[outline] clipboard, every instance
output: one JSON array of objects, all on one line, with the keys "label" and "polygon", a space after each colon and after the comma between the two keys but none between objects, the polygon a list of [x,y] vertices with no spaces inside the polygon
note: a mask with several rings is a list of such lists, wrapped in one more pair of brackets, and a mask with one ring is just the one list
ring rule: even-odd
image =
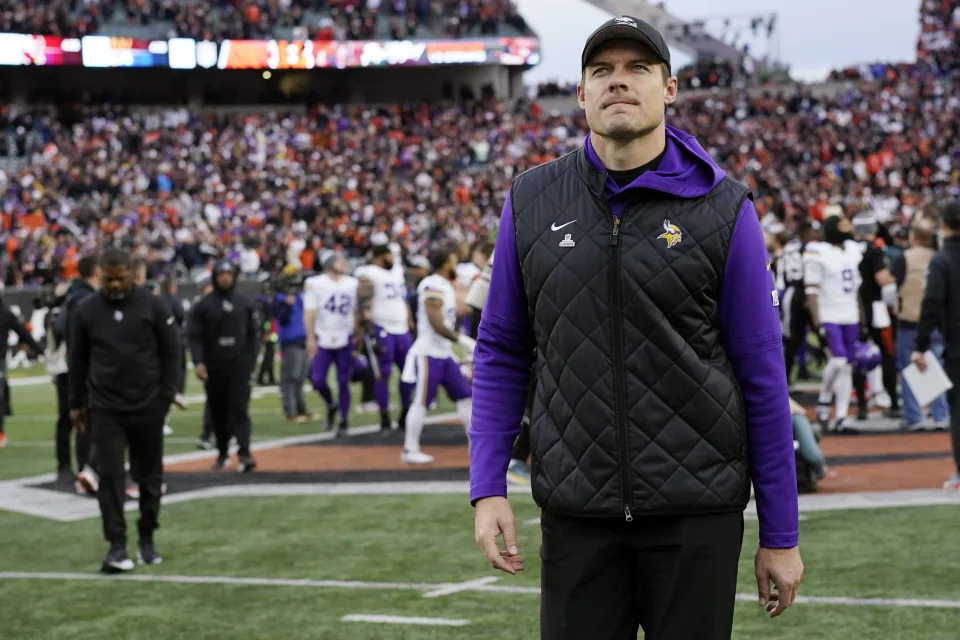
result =
[{"label": "clipboard", "polygon": [[902,370],[903,378],[909,386],[920,407],[923,408],[927,406],[942,394],[953,388],[953,384],[947,376],[935,354],[928,349],[924,355],[927,366],[925,372],[920,372],[916,364],[912,363]]}]

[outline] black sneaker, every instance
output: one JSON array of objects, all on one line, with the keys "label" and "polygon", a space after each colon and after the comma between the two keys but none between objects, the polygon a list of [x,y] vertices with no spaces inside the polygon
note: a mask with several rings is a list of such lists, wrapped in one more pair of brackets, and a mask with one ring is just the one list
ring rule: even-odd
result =
[{"label": "black sneaker", "polygon": [[238,472],[243,473],[247,473],[252,471],[257,467],[255,460],[251,456],[247,455],[248,456],[238,456]]},{"label": "black sneaker", "polygon": [[108,574],[115,574],[130,571],[134,569],[134,562],[129,558],[124,546],[116,545],[112,546],[102,563],[101,568],[102,572]]},{"label": "black sneaker", "polygon": [[196,448],[200,450],[212,450],[213,446],[209,438],[201,436],[196,442]]},{"label": "black sneaker", "polygon": [[337,414],[339,410],[339,406],[335,404],[328,407],[327,416],[327,430],[333,430]]},{"label": "black sneaker", "polygon": [[141,540],[138,545],[137,562],[142,565],[156,565],[160,564],[164,561],[157,551],[152,541]]},{"label": "black sneaker", "polygon": [[227,465],[228,460],[226,456],[219,456],[214,464],[212,465],[211,470],[217,471],[225,469]]},{"label": "black sneaker", "polygon": [[343,420],[340,423],[337,429],[336,437],[339,438],[346,437],[348,434],[348,426],[347,421]]},{"label": "black sneaker", "polygon": [[390,418],[389,412],[381,412],[381,434],[388,434],[392,430],[392,426]]}]

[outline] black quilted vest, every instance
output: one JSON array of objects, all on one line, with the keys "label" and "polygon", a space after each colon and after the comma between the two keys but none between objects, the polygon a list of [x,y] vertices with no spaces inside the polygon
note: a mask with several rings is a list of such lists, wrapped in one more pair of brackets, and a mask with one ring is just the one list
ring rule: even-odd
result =
[{"label": "black quilted vest", "polygon": [[[603,188],[608,175],[593,168],[583,148],[517,176],[511,190],[519,260],[536,344],[535,386],[531,416],[532,480],[534,497],[539,507],[558,513],[594,517],[617,516],[631,521],[634,514],[678,514],[743,510],[750,498],[743,397],[721,340],[718,302],[723,271],[738,211],[748,194],[746,187],[727,177],[704,197],[688,199],[646,189],[630,199],[620,223],[609,213]],[[680,229],[680,241],[668,247],[666,221]],[[577,220],[555,232],[550,227]]]}]

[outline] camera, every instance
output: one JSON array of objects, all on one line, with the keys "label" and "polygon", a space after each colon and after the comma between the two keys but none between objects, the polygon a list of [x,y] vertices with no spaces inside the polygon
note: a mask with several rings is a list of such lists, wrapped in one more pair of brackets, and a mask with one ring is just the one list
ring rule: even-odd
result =
[{"label": "camera", "polygon": [[274,292],[286,295],[294,295],[302,291],[304,280],[303,276],[299,274],[278,274],[271,277],[266,284],[265,293],[270,293]]}]

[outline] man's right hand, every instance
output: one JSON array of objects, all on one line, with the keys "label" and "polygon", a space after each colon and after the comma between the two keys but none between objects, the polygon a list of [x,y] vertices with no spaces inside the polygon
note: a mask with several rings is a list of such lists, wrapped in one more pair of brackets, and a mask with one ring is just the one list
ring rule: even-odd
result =
[{"label": "man's right hand", "polygon": [[198,378],[202,381],[207,381],[208,377],[208,372],[205,364],[201,363],[196,365],[195,366],[195,373]]},{"label": "man's right hand", "polygon": [[[478,500],[475,509],[475,539],[478,546],[482,549],[487,560],[492,567],[514,575],[525,568],[523,559],[519,555],[514,514],[511,506],[505,497],[493,496]],[[502,534],[506,550],[499,550],[497,538]]]},{"label": "man's right hand", "polygon": [[86,426],[84,413],[84,409],[71,409],[69,413],[71,424],[76,428],[78,432],[83,433],[86,431]]}]

